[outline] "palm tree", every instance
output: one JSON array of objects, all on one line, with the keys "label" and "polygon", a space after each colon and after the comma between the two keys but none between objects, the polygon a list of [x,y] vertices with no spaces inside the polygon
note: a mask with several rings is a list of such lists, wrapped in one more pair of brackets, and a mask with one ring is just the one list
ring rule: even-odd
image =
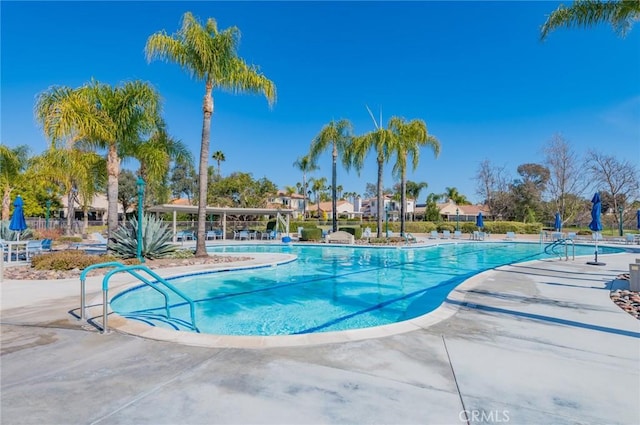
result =
[{"label": "palm tree", "polygon": [[347,151],[353,139],[352,132],[352,125],[347,119],[342,119],[337,122],[333,121],[323,127],[318,135],[312,140],[309,155],[312,162],[316,163],[317,159],[322,152],[331,147],[332,151],[332,230],[337,232],[337,162],[338,154],[342,155],[343,162],[346,167],[349,168]]},{"label": "palm tree", "polygon": [[444,192],[443,197],[447,198],[452,201],[457,205],[468,205],[472,202],[469,202],[465,195],[460,194],[456,187],[446,187],[445,190],[445,194]]},{"label": "palm tree", "polygon": [[67,198],[68,211],[65,232],[67,236],[71,236],[74,217],[73,211],[77,196],[83,211],[84,224],[83,229],[83,234],[88,227],[88,212],[95,195],[104,189],[107,180],[105,159],[97,153],[73,148],[58,148],[52,147],[33,159],[33,170],[41,177],[53,183],[63,191]]},{"label": "palm tree", "polygon": [[177,63],[199,81],[205,81],[205,94],[203,102],[203,121],[199,167],[198,225],[196,251],[195,256],[206,257],[205,235],[210,135],[211,118],[214,112],[213,89],[222,89],[236,93],[240,92],[261,93],[266,97],[270,106],[274,103],[276,95],[275,84],[260,73],[256,67],[249,65],[239,57],[236,51],[240,35],[238,28],[231,27],[219,32],[215,19],[209,18],[204,26],[188,11],[183,16],[182,25],[178,32],[170,36],[163,31],[155,33],[148,38],[145,50],[148,61],[158,58]]},{"label": "palm tree", "polygon": [[417,201],[422,190],[428,187],[428,184],[425,182],[419,182],[407,181],[406,188],[406,192],[408,196]]},{"label": "palm tree", "polygon": [[631,29],[633,25],[640,17],[640,1],[636,0],[608,1],[588,0],[577,0],[570,6],[561,5],[549,15],[546,21],[541,28],[541,40],[545,40],[549,33],[558,28],[585,27],[594,26],[601,23],[609,23],[618,35],[625,37]]},{"label": "palm tree", "polygon": [[127,82],[117,88],[96,81],[92,82],[76,89],[57,86],[39,94],[36,101],[35,112],[36,117],[54,148],[66,137],[71,145],[77,145],[82,148],[101,149],[106,150],[107,178],[107,196],[108,200],[107,219],[108,236],[109,239],[118,226],[118,180],[121,159],[132,156],[136,147],[146,134],[150,134],[157,126],[160,107],[160,98],[156,90],[147,83],[139,81]]},{"label": "palm tree", "polygon": [[220,178],[221,174],[221,166],[220,164],[226,160],[225,156],[223,152],[218,150],[212,155],[212,159],[214,159],[217,163],[218,178]]},{"label": "palm tree", "polygon": [[355,137],[350,148],[347,153],[347,163],[354,166],[358,172],[362,169],[366,157],[371,150],[376,151],[376,162],[378,166],[377,183],[377,238],[382,237],[382,218],[384,213],[383,196],[383,173],[384,163],[388,162],[391,156],[392,150],[396,140],[396,136],[391,128],[383,128],[381,120],[378,122],[374,119],[375,130],[360,136]]},{"label": "palm tree", "polygon": [[407,163],[411,157],[413,171],[417,168],[419,161],[419,154],[421,146],[430,146],[437,158],[440,151],[440,143],[435,137],[428,134],[426,123],[422,120],[417,119],[407,122],[402,118],[395,117],[390,120],[390,127],[396,136],[395,142],[392,146],[392,151],[396,153],[397,159],[393,171],[401,177],[401,205],[400,218],[401,222],[400,231],[401,235],[405,236],[406,206],[407,181],[406,177]]},{"label": "palm tree", "polygon": [[17,178],[26,167],[28,162],[29,152],[29,147],[26,145],[21,145],[14,148],[9,148],[8,146],[0,144],[0,187],[3,193],[2,202],[2,211],[1,220],[6,221],[10,219],[10,195]]},{"label": "palm tree", "polygon": [[[193,160],[191,153],[185,144],[178,140],[174,139],[167,134],[164,122],[160,121],[157,128],[153,133],[149,139],[137,145],[132,155],[140,162],[139,175],[146,183],[145,187],[148,193],[152,193],[154,198],[162,197],[166,199],[166,195],[159,194],[168,186],[167,178],[171,162],[174,161],[179,163],[192,162]],[[148,196],[144,196],[145,202],[149,204]]]},{"label": "palm tree", "polygon": [[327,184],[327,179],[324,177],[320,177],[322,178],[311,179],[311,190],[314,194],[315,201],[317,207],[318,219],[320,219],[320,215],[321,207],[320,209],[321,193],[326,190]]},{"label": "palm tree", "polygon": [[307,177],[307,173],[317,170],[318,168],[313,162],[308,155],[299,158],[292,164],[296,167],[302,172],[303,176],[302,188],[301,188],[303,196],[303,213],[306,218],[307,202],[307,194],[308,186]]}]

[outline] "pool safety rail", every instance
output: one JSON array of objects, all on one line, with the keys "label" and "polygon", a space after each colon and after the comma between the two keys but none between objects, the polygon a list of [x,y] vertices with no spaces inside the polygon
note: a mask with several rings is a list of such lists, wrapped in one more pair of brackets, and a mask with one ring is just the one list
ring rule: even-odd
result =
[{"label": "pool safety rail", "polygon": [[569,253],[568,248],[570,244],[572,248],[572,260],[575,260],[575,242],[571,239],[559,239],[545,246],[544,252],[547,254],[551,254],[556,255],[561,259],[563,258],[562,251],[562,247],[564,247],[564,257],[565,261],[569,261]]},{"label": "pool safety rail", "polygon": [[[102,334],[108,333],[108,287],[109,279],[114,275],[120,273],[127,273],[158,292],[163,295],[165,302],[165,311],[167,319],[171,321],[171,308],[169,302],[169,291],[177,295],[189,304],[190,308],[190,315],[191,323],[185,323],[186,326],[199,333],[199,330],[196,325],[195,310],[195,305],[194,301],[178,289],[144,265],[133,265],[127,266],[118,262],[109,262],[92,265],[88,267],[82,272],[80,277],[81,283],[81,320],[86,320],[86,278],[89,271],[99,268],[113,267],[114,269],[108,272],[104,277],[102,282],[103,302],[103,319]],[[145,276],[140,273],[144,273],[150,277]]]}]

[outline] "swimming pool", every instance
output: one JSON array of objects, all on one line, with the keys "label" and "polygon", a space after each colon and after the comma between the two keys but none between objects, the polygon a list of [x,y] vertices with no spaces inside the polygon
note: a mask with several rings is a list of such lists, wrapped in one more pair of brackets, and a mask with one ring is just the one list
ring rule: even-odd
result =
[{"label": "swimming pool", "polygon": [[[224,335],[292,335],[366,328],[396,323],[418,317],[436,309],[453,289],[466,279],[483,271],[503,265],[549,257],[538,243],[463,243],[404,249],[327,246],[278,245],[251,245],[210,247],[209,252],[243,253],[252,252],[296,254],[298,260],[273,267],[262,267],[237,271],[200,273],[171,279],[171,283],[195,301],[197,325],[201,333]],[[111,302],[112,310],[122,316],[155,326],[178,330],[188,330],[184,323],[189,322],[189,306],[177,297],[170,299],[173,321],[163,319],[164,298],[147,286],[139,286],[117,295]],[[576,245],[576,255],[593,255],[594,247]],[[599,247],[601,253],[620,252],[614,248]]]}]

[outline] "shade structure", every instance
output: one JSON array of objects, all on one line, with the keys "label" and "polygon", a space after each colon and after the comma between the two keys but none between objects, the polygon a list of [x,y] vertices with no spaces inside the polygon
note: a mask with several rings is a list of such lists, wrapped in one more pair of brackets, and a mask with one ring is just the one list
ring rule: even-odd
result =
[{"label": "shade structure", "polygon": [[588,228],[594,232],[598,232],[602,230],[602,225],[600,217],[601,215],[601,202],[600,197],[598,192],[596,192],[593,197],[591,202],[593,204],[591,212],[592,220],[589,225]]},{"label": "shade structure", "polygon": [[556,231],[560,231],[562,228],[562,221],[561,216],[559,212],[556,212],[555,216],[555,220],[554,227]]},{"label": "shade structure", "polygon": [[476,218],[476,223],[477,227],[482,228],[484,227],[483,218],[481,211]]},{"label": "shade structure", "polygon": [[[15,208],[9,224],[9,229],[14,231],[21,232],[27,228],[26,220],[25,220],[23,208],[23,200],[19,194],[13,204]],[[18,238],[19,240],[19,233]]]},{"label": "shade structure", "polygon": [[591,202],[593,204],[591,213],[592,219],[588,227],[594,232],[595,248],[595,260],[587,262],[587,264],[594,265],[604,265],[606,264],[598,261],[598,240],[600,236],[599,233],[602,229],[602,225],[600,217],[601,213],[601,202],[600,197],[598,192],[596,192],[593,197]]}]

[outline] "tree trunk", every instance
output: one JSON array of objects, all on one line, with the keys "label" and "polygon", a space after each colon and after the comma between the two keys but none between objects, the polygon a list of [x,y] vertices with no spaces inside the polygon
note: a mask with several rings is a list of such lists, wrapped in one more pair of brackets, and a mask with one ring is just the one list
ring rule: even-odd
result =
[{"label": "tree trunk", "polygon": [[336,184],[337,176],[337,147],[335,143],[333,145],[333,150],[332,159],[333,157],[332,166],[332,226],[333,232],[337,232],[337,188]]},{"label": "tree trunk", "polygon": [[214,107],[213,102],[212,91],[213,85],[211,81],[207,81],[205,95],[203,101],[203,123],[201,141],[201,148],[199,166],[199,186],[198,213],[197,236],[195,257],[208,257],[205,243],[206,215],[208,178],[208,165],[210,142],[210,131],[211,119]]},{"label": "tree trunk", "polygon": [[377,208],[377,238],[382,238],[382,216],[384,212],[383,197],[383,167],[384,161],[380,158],[378,158],[378,165],[377,188],[378,192],[377,195],[377,199],[378,203]]},{"label": "tree trunk", "polygon": [[74,201],[73,190],[70,190],[67,195],[67,216],[65,232],[65,236],[73,236],[72,229],[72,221],[74,218],[75,213],[74,206]]},{"label": "tree trunk", "polygon": [[107,187],[107,198],[108,202],[107,217],[107,238],[110,239],[116,231],[118,224],[118,181],[120,166],[120,159],[118,156],[115,142],[111,143],[108,148],[107,161],[108,182]]},{"label": "tree trunk", "polygon": [[[400,230],[401,236],[405,236],[406,200],[406,167],[403,167],[401,171],[401,215]],[[406,157],[405,159],[405,165],[406,163]]]},{"label": "tree trunk", "polygon": [[4,189],[3,197],[2,202],[2,221],[6,221],[10,220],[10,199],[11,187],[7,185]]}]

